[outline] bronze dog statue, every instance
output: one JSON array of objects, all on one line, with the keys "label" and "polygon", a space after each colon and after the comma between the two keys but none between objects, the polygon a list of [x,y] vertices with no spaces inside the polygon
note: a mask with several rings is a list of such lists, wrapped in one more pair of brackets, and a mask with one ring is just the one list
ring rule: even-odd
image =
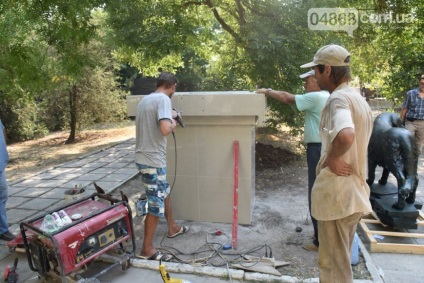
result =
[{"label": "bronze dog statue", "polygon": [[413,204],[415,200],[418,183],[417,167],[418,161],[418,154],[415,139],[411,132],[404,127],[400,118],[397,114],[391,113],[382,113],[375,118],[373,130],[368,147],[368,177],[367,182],[370,187],[374,183],[375,175],[375,170],[377,165],[383,167],[382,178],[377,182],[382,185],[386,185],[389,173],[393,174],[397,181],[398,193],[398,201],[391,207],[401,210],[405,207],[405,202]]}]

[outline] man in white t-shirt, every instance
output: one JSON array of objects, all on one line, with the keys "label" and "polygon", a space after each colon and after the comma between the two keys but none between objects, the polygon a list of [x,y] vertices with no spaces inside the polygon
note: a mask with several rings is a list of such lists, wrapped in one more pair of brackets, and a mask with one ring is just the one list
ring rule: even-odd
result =
[{"label": "man in white t-shirt", "polygon": [[153,240],[159,217],[165,217],[168,224],[167,238],[173,238],[188,231],[188,227],[177,225],[174,220],[172,210],[170,196],[171,189],[166,179],[166,160],[167,136],[172,133],[176,126],[178,113],[172,109],[171,98],[176,89],[177,79],[173,73],[165,72],[159,76],[156,86],[157,88],[155,92],[143,98],[137,106],[136,123],[136,135],[135,162],[137,167],[140,172],[148,203],[148,211],[145,220],[145,225],[143,244],[141,250],[140,258],[151,260],[157,260],[168,261],[172,259],[171,255],[162,253],[154,248]]}]

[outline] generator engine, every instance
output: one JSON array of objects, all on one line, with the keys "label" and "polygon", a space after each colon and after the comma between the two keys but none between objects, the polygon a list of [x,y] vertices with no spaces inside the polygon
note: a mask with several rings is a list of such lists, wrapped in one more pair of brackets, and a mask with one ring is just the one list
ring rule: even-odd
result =
[{"label": "generator engine", "polygon": [[[29,265],[31,269],[46,278],[50,276],[62,278],[62,282],[66,282],[66,278],[71,278],[92,261],[113,248],[120,248],[123,256],[119,258],[108,269],[121,264],[124,270],[129,267],[130,257],[134,255],[135,244],[131,214],[131,209],[125,201],[112,202],[109,206],[105,201],[97,201],[98,197],[103,199],[103,195],[96,193],[89,197],[77,201],[57,210],[63,210],[73,219],[71,223],[49,233],[41,229],[43,220],[46,214],[26,222],[22,222],[20,226],[25,248],[28,258]],[[131,251],[127,250],[131,245]]]}]

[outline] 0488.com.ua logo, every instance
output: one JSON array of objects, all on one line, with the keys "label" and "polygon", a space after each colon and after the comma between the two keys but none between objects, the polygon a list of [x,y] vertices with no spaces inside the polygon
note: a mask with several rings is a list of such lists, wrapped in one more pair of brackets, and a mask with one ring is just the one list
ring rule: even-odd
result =
[{"label": "0488.com.ua logo", "polygon": [[344,30],[351,36],[353,36],[353,31],[358,28],[358,23],[369,23],[374,24],[387,23],[391,24],[396,23],[413,23],[415,19],[414,14],[398,14],[390,13],[378,14],[365,10],[360,13],[354,8],[312,8],[308,10],[308,28],[312,30]]}]

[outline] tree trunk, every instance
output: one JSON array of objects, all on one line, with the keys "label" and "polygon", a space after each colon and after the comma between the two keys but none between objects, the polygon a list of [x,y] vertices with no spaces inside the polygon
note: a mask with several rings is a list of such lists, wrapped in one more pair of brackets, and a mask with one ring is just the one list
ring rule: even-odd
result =
[{"label": "tree trunk", "polygon": [[76,131],[77,119],[77,87],[74,85],[69,93],[69,99],[70,119],[70,134],[68,138],[65,143],[66,144],[70,144],[75,142]]}]

